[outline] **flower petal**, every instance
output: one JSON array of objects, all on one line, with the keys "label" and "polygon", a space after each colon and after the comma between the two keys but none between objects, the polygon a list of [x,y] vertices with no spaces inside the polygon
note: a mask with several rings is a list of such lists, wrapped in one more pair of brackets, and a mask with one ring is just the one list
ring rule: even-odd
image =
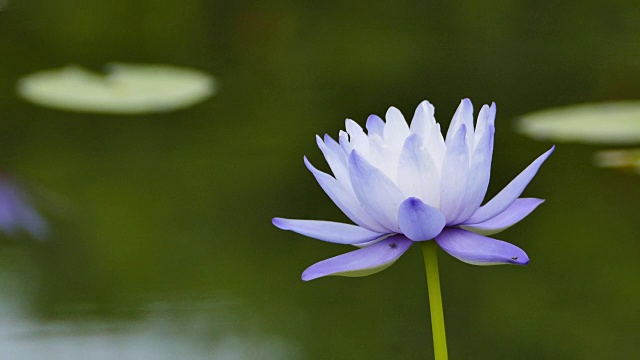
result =
[{"label": "flower petal", "polygon": [[464,199],[461,206],[460,213],[452,223],[457,224],[462,222],[470,217],[480,206],[485,196],[489,184],[494,138],[494,125],[489,125],[487,130],[482,134],[482,138],[475,150],[470,161],[470,167]]},{"label": "flower petal", "polygon": [[478,115],[475,129],[474,144],[474,152],[477,147],[485,132],[490,126],[494,127],[496,111],[496,107],[495,103],[492,103],[491,106],[483,105]]},{"label": "flower petal", "polygon": [[388,146],[386,146],[382,137],[376,134],[370,134],[369,137],[369,156],[367,160],[370,164],[380,170],[388,176],[390,176],[389,174],[393,173],[398,169],[392,169],[392,160],[388,150]]},{"label": "flower petal", "polygon": [[446,135],[446,140],[447,147],[449,147],[461,126],[464,125],[467,130],[465,137],[468,149],[473,149],[473,139],[474,135],[473,126],[473,106],[471,102],[468,98],[464,98],[460,103],[454,114]]},{"label": "flower petal", "polygon": [[349,161],[349,167],[351,180],[355,194],[367,213],[379,223],[386,227],[390,232],[399,232],[398,221],[398,211],[400,204],[404,199],[402,192],[398,189],[394,182],[385,175],[382,171],[371,165],[355,150],[350,154]]},{"label": "flower petal", "polygon": [[435,126],[434,107],[426,100],[421,102],[415,110],[413,118],[411,122],[410,129],[411,133],[417,134],[424,140],[428,140],[429,134],[432,126]]},{"label": "flower petal", "polygon": [[367,120],[366,123],[366,127],[368,134],[369,135],[373,134],[377,134],[378,136],[382,137],[383,135],[385,124],[381,118],[379,116],[375,115],[370,115]]},{"label": "flower petal", "polygon": [[387,238],[388,237],[398,235],[394,233],[390,233],[376,239],[362,243],[352,244],[353,245],[360,248],[367,247],[373,244],[383,240]]},{"label": "flower petal", "polygon": [[307,281],[330,275],[339,276],[357,277],[370,275],[376,273],[385,269],[391,265],[412,245],[412,241],[401,235],[396,235],[383,240],[367,247],[363,248],[321,261],[311,266],[304,271],[302,275],[302,280]]},{"label": "flower petal", "polygon": [[324,191],[344,214],[355,223],[369,230],[379,232],[388,232],[388,230],[365,212],[354,193],[347,189],[331,176],[318,170],[304,156],[304,161],[306,166],[312,173]]},{"label": "flower petal", "polygon": [[283,230],[289,230],[306,236],[325,241],[342,244],[355,244],[374,240],[385,235],[380,233],[374,232],[358,226],[335,222],[311,220],[302,220],[279,218],[273,218],[272,223],[277,227]]},{"label": "flower petal", "polygon": [[484,222],[503,212],[506,209],[520,196],[528,184],[535,175],[542,164],[554,150],[554,145],[552,148],[540,156],[535,160],[515,178],[492,199],[487,203],[476,211],[465,223],[479,223]]},{"label": "flower petal", "polygon": [[347,119],[345,123],[347,133],[349,134],[350,143],[352,144],[353,148],[359,151],[363,156],[368,157],[369,151],[369,144],[367,136],[359,125],[351,119]]},{"label": "flower petal", "polygon": [[475,224],[464,224],[461,228],[483,235],[491,235],[502,231],[510,227],[523,219],[545,201],[543,199],[529,198],[519,198],[512,203],[506,210],[492,218],[484,222]]},{"label": "flower petal", "polygon": [[348,133],[342,130],[340,130],[338,140],[339,140],[339,144],[346,154],[349,154],[354,148],[352,144],[350,142]]},{"label": "flower petal", "polygon": [[487,237],[457,228],[447,228],[440,233],[436,238],[438,245],[449,254],[464,262],[474,265],[491,265],[508,264],[525,265],[529,263],[529,259],[526,253],[521,249],[509,243]]},{"label": "flower petal", "polygon": [[325,134],[324,141],[318,136],[316,136],[316,141],[318,146],[322,152],[331,170],[335,177],[344,187],[349,188],[350,186],[350,182],[347,164],[347,156],[338,143],[329,136]]},{"label": "flower petal", "polygon": [[469,153],[466,140],[466,125],[463,124],[447,145],[447,149],[442,167],[441,180],[441,185],[440,208],[446,219],[448,224],[451,224],[461,212],[467,185],[467,181],[469,173]]},{"label": "flower petal", "polygon": [[404,141],[410,134],[409,127],[401,111],[394,107],[390,107],[386,113],[385,117],[386,119],[386,124],[384,130],[384,134],[383,138],[388,145],[393,148],[401,148],[404,143]]},{"label": "flower petal", "polygon": [[420,135],[416,134],[412,134],[407,139],[401,152],[399,162],[397,173],[397,184],[405,196],[413,196],[419,198],[427,204],[438,207],[440,204],[440,180],[439,171],[430,153],[423,145],[423,141]]},{"label": "flower petal", "polygon": [[0,231],[9,236],[16,236],[22,233],[26,233],[38,240],[45,240],[49,230],[49,226],[46,220],[30,205],[28,197],[13,181],[6,178],[0,178]]},{"label": "flower petal", "polygon": [[423,139],[427,147],[429,152],[436,163],[438,169],[442,169],[443,160],[446,153],[447,148],[441,131],[440,124],[436,123],[434,127],[432,125],[428,139]]},{"label": "flower petal", "polygon": [[446,223],[445,217],[437,208],[427,205],[419,199],[414,197],[410,197],[400,204],[398,219],[401,232],[410,239],[414,241],[423,241],[432,239],[442,231]]}]

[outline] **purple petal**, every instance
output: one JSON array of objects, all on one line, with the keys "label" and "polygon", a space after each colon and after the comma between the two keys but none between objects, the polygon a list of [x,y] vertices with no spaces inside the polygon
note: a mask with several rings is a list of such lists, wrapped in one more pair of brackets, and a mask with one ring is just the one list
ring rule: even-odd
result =
[{"label": "purple petal", "polygon": [[522,193],[528,184],[535,175],[542,164],[554,150],[554,145],[552,148],[540,156],[535,160],[515,178],[501,191],[491,200],[483,206],[478,209],[470,218],[465,221],[467,223],[480,223],[489,220],[502,212],[510,206]]},{"label": "purple petal", "polygon": [[347,224],[327,221],[305,220],[300,220],[280,218],[273,218],[272,223],[277,227],[283,230],[289,230],[306,236],[325,241],[342,244],[354,244],[361,243],[377,239],[385,235],[380,233],[374,232],[358,226]]},{"label": "purple petal", "polygon": [[450,125],[447,132],[445,141],[448,147],[451,143],[459,130],[460,126],[464,125],[467,129],[468,133],[466,134],[465,139],[467,142],[468,149],[474,145],[471,141],[473,136],[473,106],[471,102],[467,97],[460,102],[460,104],[455,112]]},{"label": "purple petal", "polygon": [[427,205],[419,199],[414,197],[410,197],[403,202],[400,206],[398,218],[399,220],[399,226],[403,234],[413,241],[422,241],[432,239],[442,231],[446,223],[445,217],[437,208]]},{"label": "purple petal", "polygon": [[496,107],[495,103],[492,103],[491,106],[483,105],[478,115],[477,121],[475,129],[474,142],[474,152],[477,147],[480,141],[484,135],[489,126],[494,127],[496,111]]},{"label": "purple petal", "polygon": [[349,157],[349,167],[351,180],[355,194],[367,213],[379,223],[386,227],[391,232],[399,232],[398,221],[398,211],[400,204],[404,199],[403,195],[392,180],[387,177],[383,172],[371,165],[354,150]]},{"label": "purple petal", "polygon": [[349,177],[347,165],[347,155],[337,142],[327,135],[324,136],[324,141],[318,136],[316,136],[316,141],[336,179],[345,187],[349,186]]},{"label": "purple petal", "polygon": [[521,249],[509,243],[480,235],[472,232],[457,228],[447,228],[436,237],[436,241],[441,248],[451,255],[464,262],[475,265],[491,265],[508,264],[525,265],[529,263],[529,259],[526,253]]},{"label": "purple petal", "polygon": [[489,183],[494,137],[494,125],[489,125],[479,142],[471,158],[470,163],[469,175],[467,179],[467,183],[464,200],[462,202],[460,213],[451,223],[457,224],[469,218],[480,206],[486,194]]},{"label": "purple petal", "polygon": [[344,131],[340,130],[338,140],[339,140],[339,144],[346,154],[349,154],[354,148],[352,144],[350,142],[348,133]]},{"label": "purple petal", "polygon": [[368,135],[375,134],[376,134],[381,137],[383,136],[384,128],[385,124],[381,118],[379,116],[375,115],[370,115],[367,120],[366,123],[366,127],[368,134]]},{"label": "purple petal", "polygon": [[305,270],[302,275],[302,280],[307,281],[330,275],[339,276],[357,277],[370,275],[376,273],[385,269],[391,265],[412,245],[412,241],[401,235],[395,235],[367,247],[363,248],[318,262]]},{"label": "purple petal", "polygon": [[464,224],[462,227],[467,230],[484,235],[491,235],[502,231],[510,227],[520,221],[527,216],[541,204],[545,200],[533,198],[520,198],[512,202],[514,203],[504,211],[491,219],[481,223],[473,224]]},{"label": "purple petal", "polygon": [[440,208],[446,219],[449,224],[453,223],[461,211],[466,190],[469,171],[469,152],[465,138],[467,129],[466,125],[462,124],[456,134],[449,141],[442,167],[441,180],[441,187]]},{"label": "purple petal", "polygon": [[318,170],[304,157],[305,164],[312,173],[324,191],[344,214],[355,223],[372,231],[383,232],[388,232],[388,230],[365,212],[355,195],[349,190],[339,183],[336,179],[325,173]]},{"label": "purple petal", "polygon": [[369,241],[364,242],[355,244],[351,244],[357,247],[362,248],[367,247],[380,241],[385,239],[387,237],[396,235],[398,234],[387,234],[387,235],[380,237],[380,238]]}]

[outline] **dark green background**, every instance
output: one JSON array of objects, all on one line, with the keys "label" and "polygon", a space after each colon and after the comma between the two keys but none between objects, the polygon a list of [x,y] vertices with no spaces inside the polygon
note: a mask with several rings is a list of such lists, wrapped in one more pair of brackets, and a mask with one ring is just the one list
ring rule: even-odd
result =
[{"label": "dark green background", "polygon": [[[320,168],[327,169],[315,144],[314,134],[338,134],[347,116],[362,124],[370,113],[382,114],[393,104],[409,115],[424,98],[436,105],[436,116],[445,127],[461,98],[470,97],[475,105],[497,102],[497,136],[490,196],[552,144],[535,142],[512,132],[516,116],[547,107],[580,102],[639,98],[640,90],[640,6],[637,1],[450,1],[444,4],[419,1],[232,2],[228,1],[10,0],[0,15],[0,166],[20,179],[53,225],[49,242],[3,238],[0,243],[0,356],[27,359],[115,358],[326,359],[416,359],[433,357],[423,264],[418,248],[411,249],[395,265],[380,274],[359,279],[334,277],[303,283],[300,272],[317,261],[352,249],[277,230],[269,221],[274,216],[336,220],[345,220],[301,163],[304,153]],[[523,247],[531,258],[530,266],[473,267],[439,252],[451,359],[632,359],[640,349],[639,285],[640,177],[592,167],[592,154],[596,147],[560,144],[524,194],[548,199],[530,218],[496,237]],[[76,63],[96,70],[112,61],[174,64],[205,70],[221,81],[221,92],[207,102],[179,112],[144,116],[113,116],[67,113],[33,106],[16,98],[15,83],[25,73]]]}]

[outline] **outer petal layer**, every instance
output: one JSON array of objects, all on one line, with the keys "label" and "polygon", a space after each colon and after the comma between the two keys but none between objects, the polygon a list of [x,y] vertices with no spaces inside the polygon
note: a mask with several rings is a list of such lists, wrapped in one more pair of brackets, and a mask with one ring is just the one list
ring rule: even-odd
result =
[{"label": "outer petal layer", "polygon": [[318,170],[304,157],[305,164],[312,173],[324,191],[345,215],[350,218],[353,222],[370,230],[384,232],[388,229],[385,228],[367,214],[362,207],[354,194],[339,183],[339,181],[327,174]]},{"label": "outer petal layer", "polygon": [[436,238],[438,245],[449,254],[464,262],[475,265],[491,265],[508,264],[525,265],[529,263],[529,259],[526,253],[521,249],[509,243],[502,241],[490,238],[461,229],[457,228],[447,228],[440,233]]},{"label": "outer petal layer", "polygon": [[357,277],[370,275],[382,271],[391,265],[410,247],[413,242],[402,235],[395,235],[367,247],[324,260],[313,265],[306,269],[302,275],[302,280],[307,281],[326,276],[340,276]]},{"label": "outer petal layer", "polygon": [[491,235],[502,231],[510,227],[520,221],[527,216],[541,204],[545,200],[533,198],[519,198],[510,206],[504,211],[493,218],[484,222],[476,224],[466,224],[462,226],[462,228],[482,235]]},{"label": "outer petal layer", "polygon": [[442,231],[446,223],[445,217],[437,208],[427,205],[419,199],[411,196],[400,205],[398,218],[401,232],[410,239],[414,241],[422,241],[432,239]]},{"label": "outer petal layer", "polygon": [[487,203],[476,211],[465,223],[478,223],[486,221],[501,213],[511,205],[522,193],[528,184],[535,175],[540,167],[553,151],[556,147],[554,146],[535,160],[515,178],[492,199]]},{"label": "outer petal layer", "polygon": [[289,230],[306,236],[325,241],[342,244],[354,244],[361,243],[377,239],[385,235],[380,233],[374,232],[358,226],[347,224],[327,221],[307,220],[300,220],[280,218],[273,218],[272,223],[277,227],[284,230]]},{"label": "outer petal layer", "polygon": [[325,134],[324,141],[318,136],[316,136],[316,141],[318,146],[322,152],[335,177],[346,189],[350,189],[350,183],[347,165],[347,156],[338,143],[329,136]]}]

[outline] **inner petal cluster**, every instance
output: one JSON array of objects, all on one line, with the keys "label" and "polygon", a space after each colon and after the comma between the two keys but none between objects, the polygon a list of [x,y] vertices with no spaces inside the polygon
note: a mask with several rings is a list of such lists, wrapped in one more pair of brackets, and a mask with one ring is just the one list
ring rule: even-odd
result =
[{"label": "inner petal cluster", "polygon": [[[479,206],[487,190],[493,143],[495,104],[482,106],[474,127],[473,105],[465,98],[460,104],[453,118],[445,139],[434,116],[434,107],[427,101],[422,102],[417,108],[409,125],[399,110],[394,107],[389,108],[383,121],[380,117],[373,115],[366,120],[366,131],[351,119],[346,120],[346,132],[340,131],[338,144],[328,136],[317,140],[326,157],[336,178],[346,190],[352,192],[360,203],[367,203],[354,184],[363,181],[354,177],[354,172],[350,168],[356,166],[354,158],[358,157],[372,167],[380,171],[390,181],[384,181],[384,188],[366,189],[382,192],[381,196],[396,196],[400,193],[401,200],[393,201],[396,213],[402,200],[413,197],[441,211],[449,225],[464,222]],[[392,232],[398,230],[397,219],[379,218],[369,210],[368,214]]]}]

